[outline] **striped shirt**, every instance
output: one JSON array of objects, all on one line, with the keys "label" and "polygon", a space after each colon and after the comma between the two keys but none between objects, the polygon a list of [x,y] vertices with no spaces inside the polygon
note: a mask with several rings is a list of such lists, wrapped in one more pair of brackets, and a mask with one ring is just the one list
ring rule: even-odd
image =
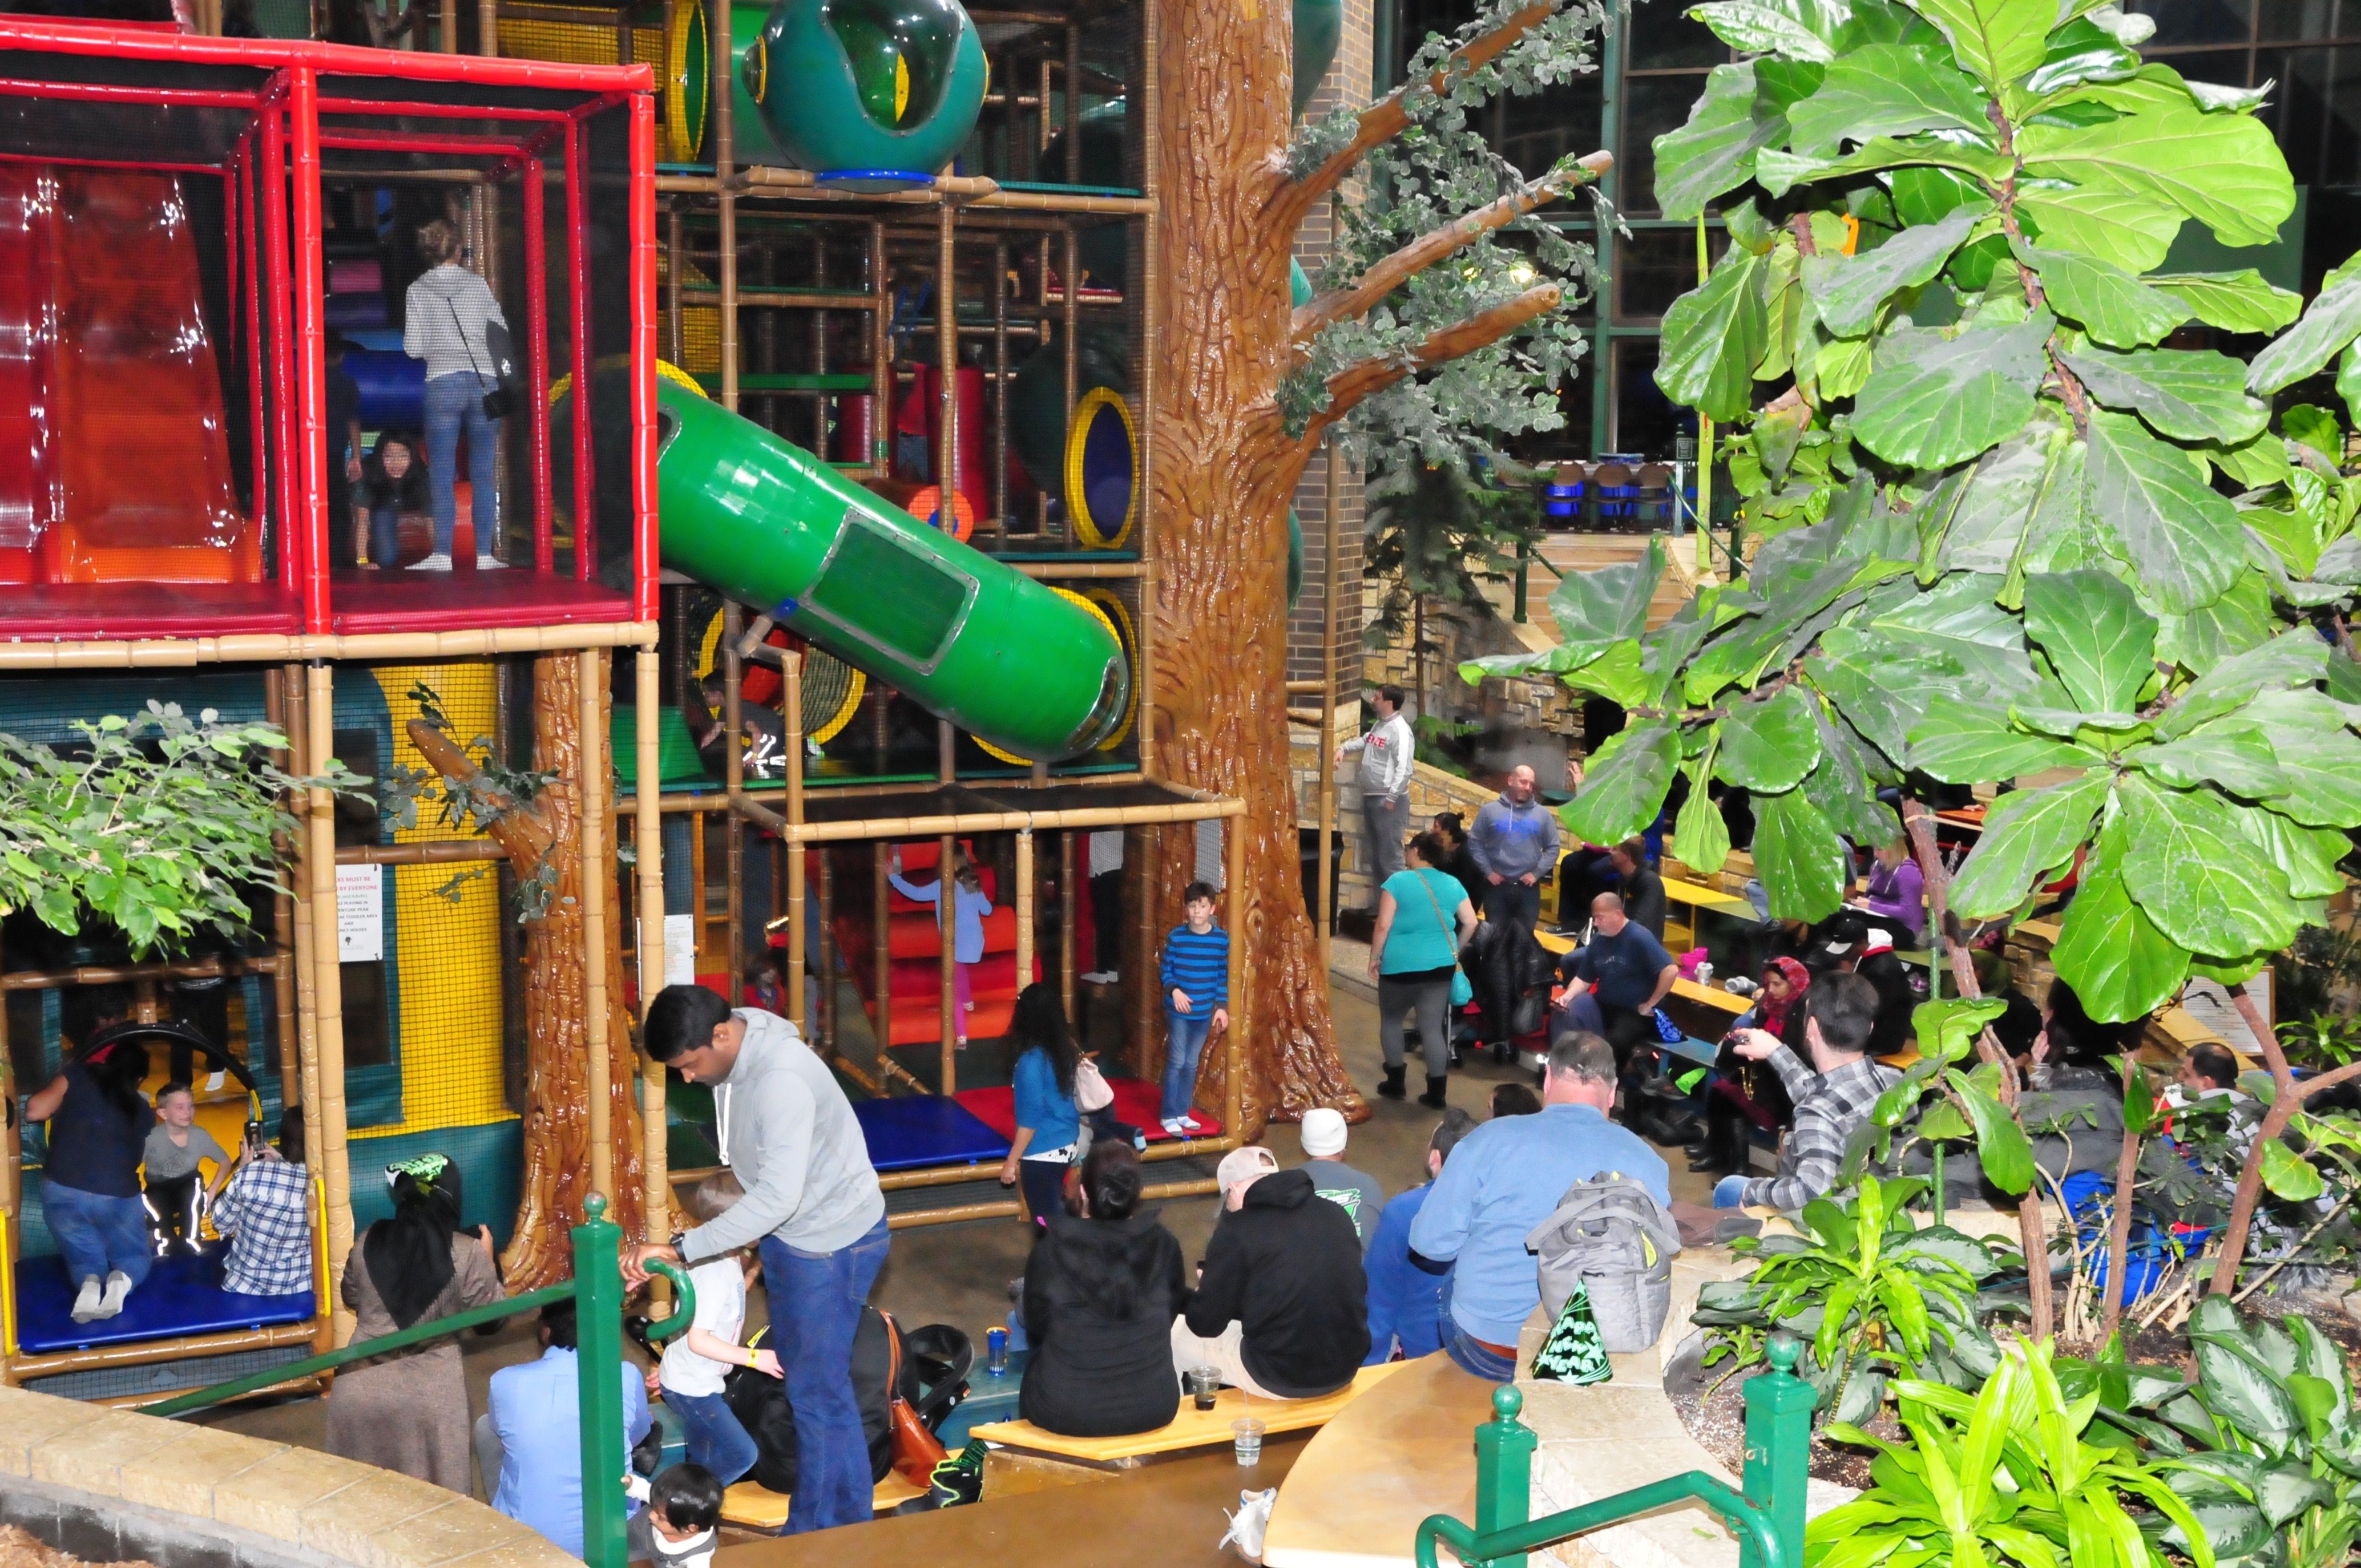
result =
[{"label": "striped shirt", "polygon": [[232,1239],[222,1288],[236,1294],[278,1295],[299,1293],[313,1288],[311,1230],[311,1182],[306,1166],[268,1158],[252,1161],[238,1170],[214,1203],[210,1214],[215,1228]]},{"label": "striped shirt", "polygon": [[1213,1008],[1226,1008],[1230,937],[1217,927],[1198,933],[1185,925],[1175,927],[1167,938],[1160,974],[1167,1013],[1176,1013],[1170,992],[1177,987],[1191,1002],[1190,1016],[1205,1016]]},{"label": "striped shirt", "polygon": [[404,352],[411,357],[425,360],[427,380],[470,370],[489,377],[498,368],[488,345],[487,324],[493,322],[507,326],[500,306],[487,282],[478,275],[452,262],[434,268],[409,285],[405,299]]}]

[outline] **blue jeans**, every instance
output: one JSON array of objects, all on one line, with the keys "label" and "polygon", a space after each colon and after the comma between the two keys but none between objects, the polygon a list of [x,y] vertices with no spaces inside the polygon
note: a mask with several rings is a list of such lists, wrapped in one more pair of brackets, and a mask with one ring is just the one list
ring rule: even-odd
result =
[{"label": "blue jeans", "polygon": [[434,551],[448,556],[455,531],[458,442],[464,429],[468,445],[468,476],[472,488],[472,515],[478,555],[491,555],[498,535],[497,466],[500,424],[484,415],[481,400],[499,384],[493,377],[474,372],[458,372],[429,379],[425,390],[425,421],[430,501],[434,522]]},{"label": "blue jeans", "polygon": [[798,1473],[786,1533],[798,1534],[871,1519],[873,1486],[868,1447],[850,1368],[853,1341],[869,1292],[888,1252],[887,1220],[882,1218],[855,1243],[831,1253],[817,1254],[790,1247],[774,1236],[765,1236],[760,1249],[771,1306],[773,1342],[782,1365],[798,1441]]},{"label": "blue jeans", "polygon": [[1168,1028],[1168,1058],[1163,1080],[1160,1119],[1179,1117],[1191,1112],[1200,1059],[1211,1028],[1211,1011],[1187,1015],[1167,1011],[1166,1018]]},{"label": "blue jeans", "polygon": [[724,1487],[751,1472],[759,1457],[759,1447],[732,1412],[723,1396],[689,1394],[667,1388],[664,1392],[664,1405],[677,1418],[685,1434],[686,1462],[705,1466]]},{"label": "blue jeans", "polygon": [[1714,1190],[1712,1197],[1712,1207],[1718,1210],[1741,1207],[1744,1189],[1751,1179],[1743,1174],[1732,1174],[1720,1179]]},{"label": "blue jeans", "polygon": [[[369,563],[380,568],[391,568],[399,554],[399,509],[391,507],[371,507],[369,510]],[[449,529],[445,530],[446,542],[444,547],[447,554],[447,536]]]},{"label": "blue jeans", "polygon": [[1508,1383],[1515,1380],[1516,1364],[1514,1357],[1503,1357],[1454,1324],[1444,1347],[1454,1364],[1473,1376],[1498,1383]]},{"label": "blue jeans", "polygon": [[42,1188],[45,1219],[64,1259],[70,1278],[77,1286],[85,1279],[104,1279],[112,1271],[125,1273],[135,1288],[146,1278],[155,1258],[146,1207],[139,1198],[105,1196],[45,1180]]}]

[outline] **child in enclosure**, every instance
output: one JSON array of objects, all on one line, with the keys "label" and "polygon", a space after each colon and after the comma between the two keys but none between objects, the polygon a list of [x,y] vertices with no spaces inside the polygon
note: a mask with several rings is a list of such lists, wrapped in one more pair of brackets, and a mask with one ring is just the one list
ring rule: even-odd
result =
[{"label": "child in enclosure", "polygon": [[[650,1392],[659,1397],[683,1426],[689,1468],[708,1473],[723,1487],[750,1473],[759,1457],[759,1446],[732,1412],[724,1397],[725,1376],[732,1366],[748,1366],[777,1379],[783,1370],[774,1351],[741,1347],[748,1288],[760,1273],[759,1258],[750,1246],[704,1260],[688,1272],[696,1296],[696,1314],[690,1330],[664,1348],[659,1365],[649,1373]],[[703,1179],[691,1194],[686,1208],[700,1225],[718,1219],[743,1197],[743,1188],[736,1175],[725,1169]]]},{"label": "child in enclosure", "polygon": [[[955,852],[952,880],[956,886],[954,911],[954,987],[958,1014],[955,1031],[956,1045],[962,1047],[967,1044],[966,1015],[973,1011],[971,970],[984,956],[983,919],[993,912],[994,905],[983,890],[981,873],[962,848]],[[895,889],[917,903],[938,904],[944,884],[939,875],[934,883],[914,884],[902,878],[899,850],[895,850],[888,878]]]},{"label": "child in enclosure", "polygon": [[1200,1058],[1210,1035],[1229,1025],[1226,1008],[1230,936],[1213,925],[1217,894],[1215,888],[1202,881],[1190,883],[1184,892],[1184,925],[1174,928],[1165,942],[1160,978],[1165,994],[1169,1046],[1159,1116],[1166,1131],[1180,1137],[1202,1129],[1191,1113]]},{"label": "child in enclosure", "polygon": [[[160,1119],[147,1134],[143,1162],[146,1201],[155,1233],[158,1256],[192,1253],[198,1249],[202,1214],[218,1195],[231,1174],[231,1158],[209,1133],[194,1124],[196,1105],[192,1083],[177,1080],[167,1084],[157,1093],[155,1104]],[[199,1195],[203,1161],[211,1160],[214,1172]]]}]

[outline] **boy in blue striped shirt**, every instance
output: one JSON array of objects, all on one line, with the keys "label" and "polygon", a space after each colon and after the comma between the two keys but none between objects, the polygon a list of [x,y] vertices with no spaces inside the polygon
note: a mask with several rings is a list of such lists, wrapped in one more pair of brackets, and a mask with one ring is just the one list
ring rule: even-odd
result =
[{"label": "boy in blue striped shirt", "polygon": [[1168,1051],[1160,1113],[1163,1128],[1175,1136],[1187,1136],[1203,1129],[1192,1113],[1192,1099],[1201,1055],[1210,1032],[1229,1026],[1226,1008],[1230,936],[1213,926],[1216,893],[1209,883],[1192,881],[1184,891],[1185,925],[1174,928],[1167,939],[1159,976],[1166,993]]}]

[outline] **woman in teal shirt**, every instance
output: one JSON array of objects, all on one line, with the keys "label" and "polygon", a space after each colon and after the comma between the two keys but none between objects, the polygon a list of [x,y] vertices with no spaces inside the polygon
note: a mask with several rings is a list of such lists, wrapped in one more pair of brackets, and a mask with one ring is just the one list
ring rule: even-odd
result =
[{"label": "woman in teal shirt", "polygon": [[1018,1047],[1013,1079],[1014,1136],[998,1178],[1003,1186],[1019,1185],[1036,1234],[1045,1228],[1050,1217],[1062,1212],[1062,1185],[1080,1137],[1080,1114],[1074,1100],[1074,1078],[1082,1055],[1071,1029],[1056,986],[1036,981],[1018,994],[1009,1035]]},{"label": "woman in teal shirt", "polygon": [[1369,975],[1378,986],[1385,1077],[1378,1093],[1392,1099],[1405,1096],[1405,1012],[1415,1009],[1426,1068],[1426,1090],[1419,1103],[1443,1109],[1450,1058],[1449,1000],[1458,954],[1476,927],[1477,915],[1461,882],[1438,868],[1447,859],[1447,850],[1433,830],[1415,835],[1407,848],[1407,869],[1388,878],[1381,887],[1377,922],[1372,937]]}]

